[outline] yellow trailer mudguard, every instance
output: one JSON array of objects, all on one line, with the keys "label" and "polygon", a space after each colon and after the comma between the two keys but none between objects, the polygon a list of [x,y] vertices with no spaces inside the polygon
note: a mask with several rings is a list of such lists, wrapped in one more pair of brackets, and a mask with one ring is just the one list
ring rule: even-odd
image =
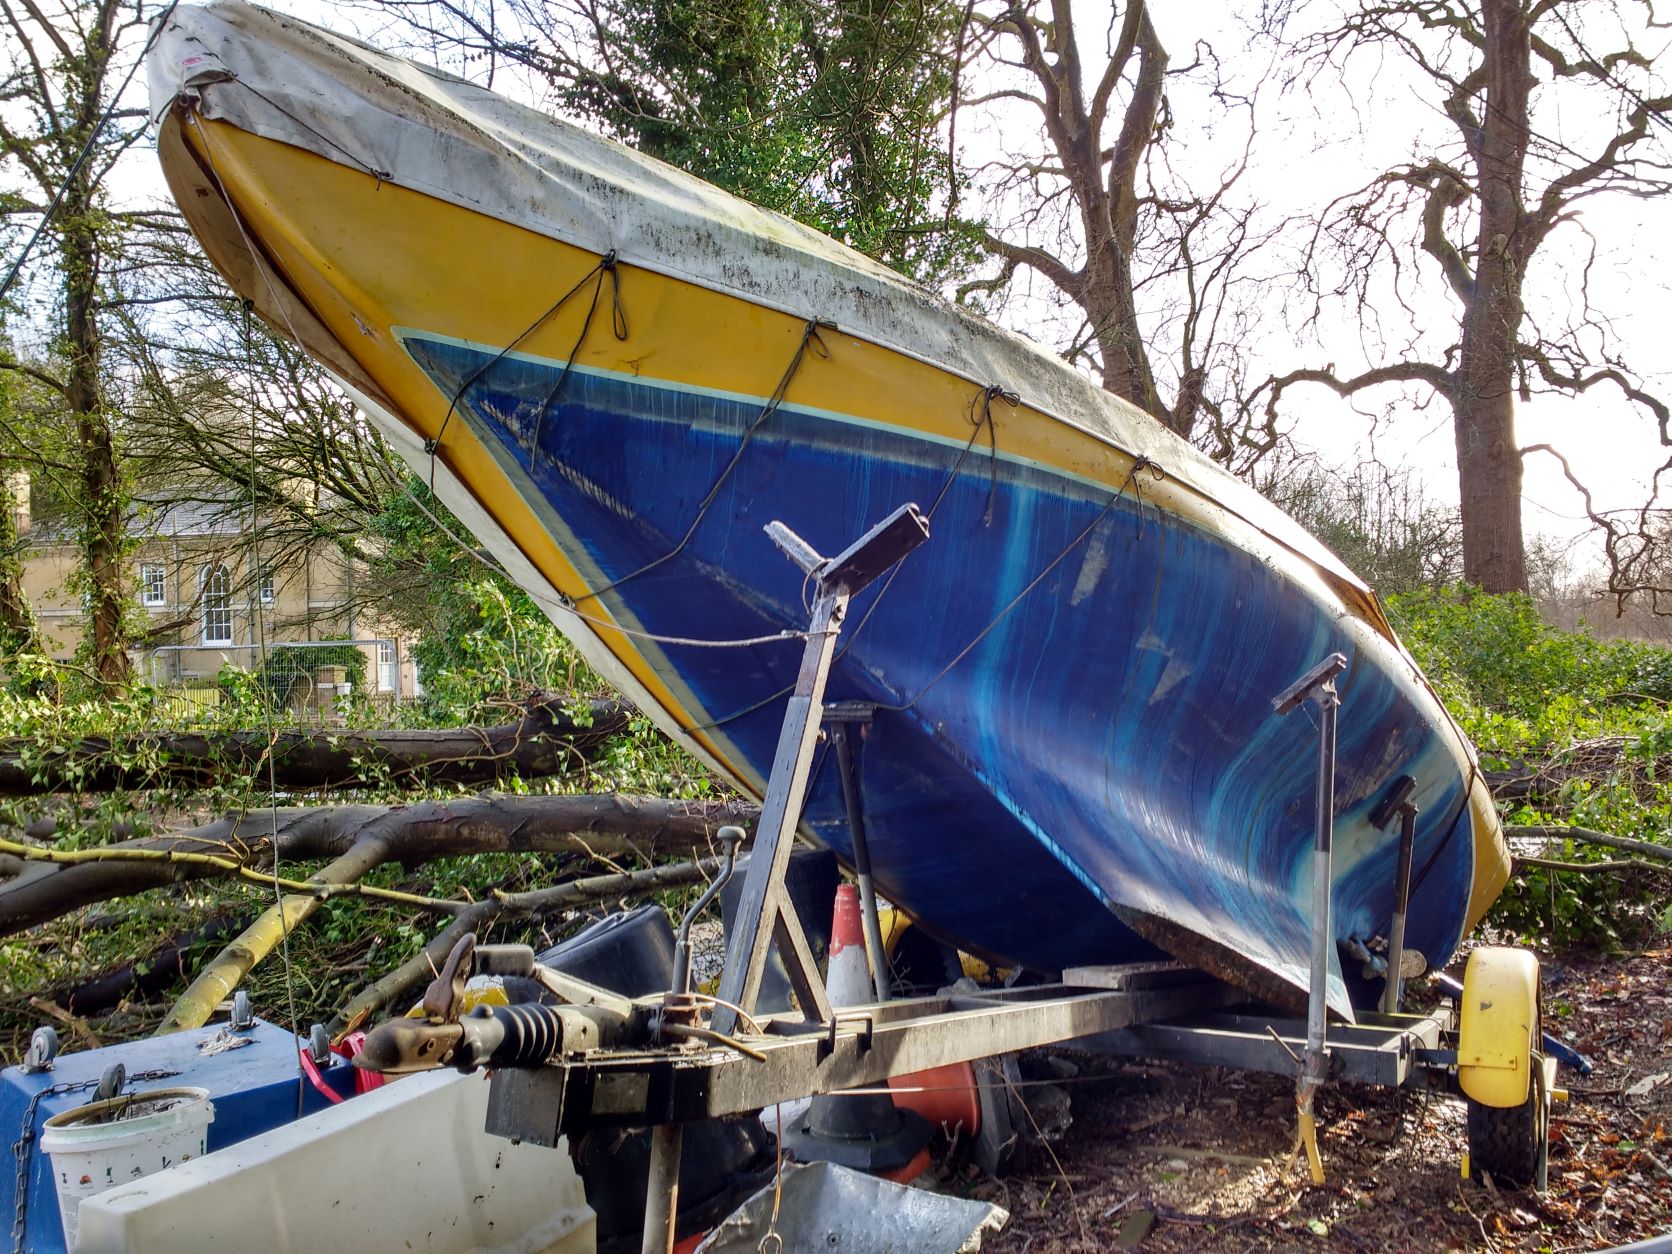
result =
[{"label": "yellow trailer mudguard", "polygon": [[1532,1061],[1539,1037],[1539,969],[1537,957],[1525,949],[1489,946],[1476,949],[1469,958],[1464,978],[1458,1037],[1458,1084],[1467,1097],[1484,1105],[1500,1108],[1518,1107],[1527,1101],[1532,1080]]}]

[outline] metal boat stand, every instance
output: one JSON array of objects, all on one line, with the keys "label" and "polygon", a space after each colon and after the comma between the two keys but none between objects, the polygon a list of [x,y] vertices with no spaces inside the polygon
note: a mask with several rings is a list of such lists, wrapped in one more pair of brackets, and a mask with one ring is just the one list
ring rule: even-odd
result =
[{"label": "metal boat stand", "polygon": [[850,701],[826,705],[824,714],[834,746],[841,779],[845,811],[852,845],[854,870],[860,899],[862,922],[875,999],[879,1003],[890,1000],[892,989],[887,953],[881,932],[879,911],[872,877],[862,798],[859,788],[858,751],[853,742],[853,727],[864,728],[870,724],[875,710],[873,703]]},{"label": "metal boat stand", "polygon": [[1298,1142],[1305,1150],[1313,1183],[1323,1184],[1324,1174],[1317,1142],[1314,1100],[1329,1071],[1326,1040],[1327,983],[1332,942],[1331,913],[1333,824],[1336,739],[1336,715],[1340,703],[1334,680],[1346,667],[1346,659],[1341,653],[1332,653],[1272,701],[1277,715],[1285,716],[1309,701],[1318,709],[1319,745],[1316,790],[1316,810],[1311,921],[1312,929],[1311,962],[1306,1041],[1297,1084]]},{"label": "metal boat stand", "polygon": [[[684,1047],[668,1048],[656,1027],[672,1009],[688,1012],[679,989],[664,999],[641,999],[596,1037],[582,1033],[571,1050],[563,1031],[549,1031],[529,1049],[457,1047],[468,1064],[496,1066],[486,1128],[509,1138],[555,1147],[561,1136],[610,1126],[652,1128],[643,1250],[648,1254],[671,1250],[675,1238],[682,1123],[761,1109],[783,1101],[883,1083],[891,1076],[1082,1037],[1242,1001],[1242,992],[1172,962],[1082,969],[1073,984],[886,1002],[882,949],[849,725],[869,720],[871,707],[852,702],[823,707],[822,697],[848,601],[928,538],[926,519],[908,504],[835,558],[825,560],[779,522],[767,528],[775,542],[815,583],[816,597],[797,685],[788,703],[710,1028],[686,1033]],[[833,1010],[783,880],[807,788],[821,721],[831,722],[861,882],[879,1005]],[[770,944],[776,939],[800,1012],[756,1019],[753,1013]],[[468,1039],[484,1023],[514,1020],[517,1007],[457,1021]],[[519,946],[517,955],[487,953],[494,961],[525,962]],[[572,1010],[542,1007],[548,1020]]]},{"label": "metal boat stand", "polygon": [[[781,522],[775,521],[766,528],[774,542],[814,585],[814,604],[796,687],[789,698],[729,945],[711,1030],[731,1034],[755,1009],[770,947],[775,940],[804,1020],[812,1024],[833,1024],[835,1018],[804,928],[785,887],[785,876],[804,803],[820,728],[823,695],[849,600],[929,539],[928,519],[912,503],[902,506],[833,558],[826,559]],[[656,1127],[652,1140],[643,1249],[648,1253],[673,1249],[682,1136],[676,1123]]]}]

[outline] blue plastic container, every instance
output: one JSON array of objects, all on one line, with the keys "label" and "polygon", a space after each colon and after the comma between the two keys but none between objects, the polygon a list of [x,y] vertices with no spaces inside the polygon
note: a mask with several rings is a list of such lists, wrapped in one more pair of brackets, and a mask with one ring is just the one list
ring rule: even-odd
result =
[{"label": "blue plastic container", "polygon": [[[168,1076],[128,1083],[128,1090],[188,1086],[208,1089],[216,1114],[209,1127],[207,1148],[210,1152],[272,1129],[330,1104],[299,1072],[297,1046],[288,1030],[258,1019],[251,1028],[232,1034],[251,1043],[208,1055],[203,1048],[221,1029],[213,1027],[60,1056],[51,1071],[25,1075],[17,1066],[0,1071],[0,1135],[11,1148],[23,1141],[27,1158],[23,1251],[58,1254],[66,1250],[50,1161],[37,1145],[41,1126],[50,1116],[94,1101],[94,1086],[107,1068],[120,1061],[130,1077],[147,1072],[168,1071]],[[8,1154],[0,1164],[0,1237],[9,1251],[18,1204],[16,1158]],[[323,1072],[325,1080],[345,1096],[353,1093],[353,1069],[344,1062]],[[31,1114],[30,1105],[37,1094],[61,1086],[87,1083],[86,1087],[41,1097]]]}]

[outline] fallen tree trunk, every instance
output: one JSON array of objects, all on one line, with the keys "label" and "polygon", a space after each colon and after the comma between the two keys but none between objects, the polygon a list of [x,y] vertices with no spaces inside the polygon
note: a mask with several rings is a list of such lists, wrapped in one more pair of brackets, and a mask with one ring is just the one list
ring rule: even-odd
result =
[{"label": "fallen tree trunk", "polygon": [[10,934],[90,904],[186,881],[240,876],[241,870],[271,868],[275,849],[280,865],[342,859],[358,842],[380,841],[386,849],[385,859],[410,868],[438,858],[484,853],[561,852],[649,857],[710,852],[713,834],[724,824],[752,827],[758,809],[749,803],[682,801],[615,795],[529,797],[492,795],[392,806],[305,807],[250,811],[185,831],[85,850],[61,851],[0,840],[0,852],[18,872],[0,881],[0,935]]},{"label": "fallen tree trunk", "polygon": [[1634,754],[1639,742],[1637,737],[1609,736],[1580,742],[1547,756],[1522,756],[1481,772],[1496,800],[1546,803],[1558,800],[1571,784],[1584,782],[1599,783],[1612,777],[1626,776],[1645,782],[1652,763]]},{"label": "fallen tree trunk", "polygon": [[1672,846],[1612,835],[1581,827],[1549,825],[1506,826],[1505,835],[1512,839],[1534,839],[1548,841],[1572,841],[1626,851],[1662,861],[1672,862]]},{"label": "fallen tree trunk", "polygon": [[[292,893],[267,909],[197,975],[189,987],[177,1000],[154,1034],[159,1036],[203,1026],[223,999],[229,996],[246,975],[320,906],[323,898]],[[387,859],[387,842],[374,838],[358,841],[348,852],[308,878],[309,882],[322,885],[351,884]]]},{"label": "fallen tree trunk", "polygon": [[145,996],[167,988],[189,972],[193,952],[222,940],[246,927],[251,915],[219,915],[195,929],[171,940],[148,955],[47,995],[57,1006],[74,1015],[95,1015],[111,1009],[129,995]]},{"label": "fallen tree trunk", "polygon": [[28,796],[63,791],[96,792],[138,788],[207,786],[231,774],[256,774],[266,788],[270,768],[274,787],[291,791],[351,786],[369,777],[474,786],[513,776],[536,778],[559,775],[577,768],[609,738],[626,730],[633,708],[619,701],[598,701],[577,709],[553,694],[540,694],[528,702],[522,718],[502,725],[441,730],[316,728],[277,731],[171,732],[125,738],[88,737],[68,749],[44,754],[24,740],[0,741],[0,796]]}]

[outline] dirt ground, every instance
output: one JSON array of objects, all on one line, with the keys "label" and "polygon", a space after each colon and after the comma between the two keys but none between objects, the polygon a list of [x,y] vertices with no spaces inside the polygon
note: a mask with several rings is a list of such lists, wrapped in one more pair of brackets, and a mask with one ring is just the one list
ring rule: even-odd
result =
[{"label": "dirt ground", "polygon": [[998,1182],[965,1183],[967,1191],[1005,1205],[1013,1216],[1005,1231],[982,1246],[996,1254],[1136,1248],[1146,1251],[1591,1251],[1672,1231],[1672,980],[1672,948],[1632,956],[1545,964],[1546,1024],[1597,1064],[1588,1078],[1564,1068],[1560,1078],[1572,1097],[1553,1111],[1549,1192],[1542,1195],[1459,1178],[1465,1135],[1462,1103],[1442,1096],[1332,1084],[1321,1098],[1321,1142],[1328,1182],[1316,1188],[1288,1158],[1293,1132],[1293,1082],[1280,1077],[1166,1064],[1139,1066],[1087,1055],[1067,1055],[1080,1070],[1070,1081],[1072,1124],[1051,1155],[1035,1152],[1025,1171]]}]

